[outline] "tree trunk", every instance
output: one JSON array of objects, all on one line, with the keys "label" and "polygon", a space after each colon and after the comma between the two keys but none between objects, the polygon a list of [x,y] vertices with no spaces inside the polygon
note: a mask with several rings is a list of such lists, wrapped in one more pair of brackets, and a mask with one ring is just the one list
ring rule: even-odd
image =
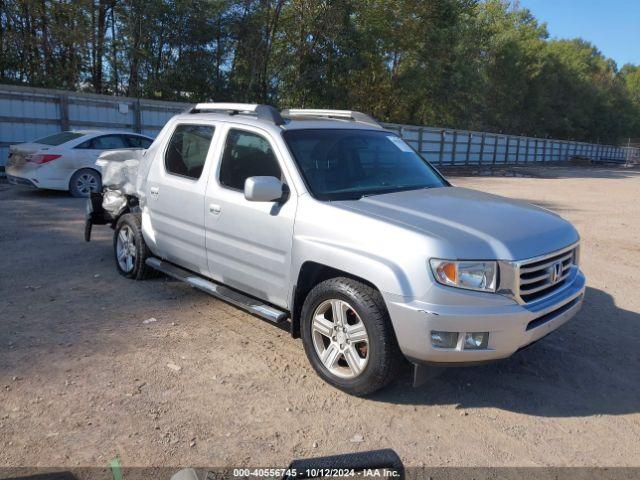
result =
[{"label": "tree trunk", "polygon": [[49,77],[51,73],[51,69],[53,65],[53,58],[52,60],[48,24],[48,19],[46,2],[45,0],[41,0],[40,10],[40,19],[42,35],[42,49],[44,60],[44,68],[45,76]]},{"label": "tree trunk", "polygon": [[[5,28],[8,28],[8,12],[5,12],[5,4],[4,0],[0,0],[0,51],[5,51],[9,47],[5,43]],[[4,61],[0,59],[0,79],[4,79],[6,74],[5,69],[6,65]],[[6,24],[4,19],[4,18],[6,18]]]},{"label": "tree trunk", "polygon": [[281,12],[284,5],[284,0],[277,0],[274,10],[273,16],[268,27],[265,49],[265,52],[263,61],[261,79],[261,95],[263,103],[267,103],[268,99],[268,83],[269,65],[270,57],[272,52],[273,42],[279,23]]},{"label": "tree trunk", "polygon": [[92,51],[93,59],[93,64],[92,81],[94,89],[97,93],[102,93],[103,89],[103,68],[104,46],[106,31],[106,18],[108,6],[107,4],[107,0],[98,0],[98,4],[97,19],[95,16],[93,11],[92,14],[92,20],[96,19],[92,31],[93,39]]},{"label": "tree trunk", "polygon": [[139,82],[140,54],[141,40],[142,16],[139,0],[134,2],[131,14],[132,18],[132,41],[130,53],[130,68],[129,75],[128,96],[138,97],[140,95]]},{"label": "tree trunk", "polygon": [[214,95],[214,100],[217,100],[219,96],[219,92],[221,91],[221,70],[223,54],[222,13],[220,12],[217,18],[216,43],[216,55],[215,72]]},{"label": "tree trunk", "polygon": [[119,91],[118,63],[117,52],[116,29],[116,10],[117,0],[113,0],[111,4],[111,57],[112,55],[111,63],[111,69],[113,77],[113,94],[118,95]]}]

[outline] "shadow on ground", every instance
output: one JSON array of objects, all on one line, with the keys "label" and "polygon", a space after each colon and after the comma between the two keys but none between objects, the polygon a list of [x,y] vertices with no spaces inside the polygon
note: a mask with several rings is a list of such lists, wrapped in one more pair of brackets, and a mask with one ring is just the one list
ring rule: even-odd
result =
[{"label": "shadow on ground", "polygon": [[[115,354],[132,347],[128,337],[140,329],[140,322],[160,309],[180,317],[181,308],[208,308],[208,297],[197,291],[160,280],[148,282],[131,282],[116,274],[111,255],[111,230],[106,228],[96,233],[96,241],[82,242],[83,201],[56,194],[47,209],[41,192],[27,191],[14,196],[3,216],[0,246],[5,253],[0,268],[5,274],[0,280],[1,290],[12,293],[0,299],[0,309],[5,312],[0,328],[0,376],[23,375],[34,371],[45,374],[60,356],[60,349],[64,349],[64,357],[82,357],[101,350]],[[640,412],[640,352],[638,345],[640,314],[617,307],[612,296],[602,290],[588,288],[583,309],[570,323],[540,342],[508,359],[481,367],[450,369],[421,388],[412,389],[409,369],[391,387],[373,396],[368,400],[393,404],[436,405],[457,405],[460,409],[488,407],[537,416],[562,417],[627,414]],[[274,326],[271,341],[297,343]],[[140,341],[153,344],[154,339],[143,335]],[[180,328],[191,328],[186,320]],[[304,355],[301,345],[297,344],[299,354]],[[104,334],[118,331],[118,336]]]},{"label": "shadow on ground", "polygon": [[408,370],[398,384],[372,397],[378,401],[403,404],[458,404],[458,409],[492,407],[514,412],[540,416],[559,417],[602,415],[616,415],[640,412],[640,366],[637,333],[640,328],[640,314],[616,307],[613,299],[607,292],[587,287],[584,306],[577,316],[562,328],[528,348],[517,353],[508,359],[478,367],[448,369],[424,386],[414,389],[409,388],[410,379]]},{"label": "shadow on ground", "polygon": [[539,164],[515,165],[490,165],[448,166],[438,167],[446,176],[450,178],[475,176],[484,177],[513,177],[534,178],[553,179],[576,178],[611,179],[640,178],[640,168],[637,166],[630,168],[615,165],[607,166],[586,165],[582,166],[571,165],[571,163],[551,164],[537,163]]},{"label": "shadow on ground", "polygon": [[11,190],[12,196],[15,198],[26,198],[36,200],[45,200],[48,198],[73,198],[68,191],[39,189],[21,185],[17,186],[8,183],[7,178],[0,178],[0,192]]}]

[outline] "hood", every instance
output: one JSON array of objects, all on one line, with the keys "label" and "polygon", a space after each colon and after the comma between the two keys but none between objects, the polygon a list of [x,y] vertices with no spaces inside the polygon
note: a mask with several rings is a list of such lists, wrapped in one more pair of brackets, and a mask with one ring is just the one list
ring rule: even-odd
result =
[{"label": "hood", "polygon": [[578,234],[572,225],[553,212],[527,203],[456,186],[408,191],[373,196],[351,201],[337,202],[341,207],[383,220],[424,234],[440,242],[444,250],[459,259],[482,259],[521,260],[545,254],[565,247],[579,240]]}]

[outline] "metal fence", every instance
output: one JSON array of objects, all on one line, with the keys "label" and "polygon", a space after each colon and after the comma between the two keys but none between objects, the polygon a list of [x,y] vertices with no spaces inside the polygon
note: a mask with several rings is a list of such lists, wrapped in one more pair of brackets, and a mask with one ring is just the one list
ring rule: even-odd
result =
[{"label": "metal fence", "polygon": [[34,140],[63,130],[76,129],[89,129],[134,131],[155,137],[169,118],[187,107],[185,103],[158,101],[121,97],[7,85],[0,85],[0,170],[4,170],[9,145]]},{"label": "metal fence", "polygon": [[555,162],[566,161],[573,157],[581,157],[596,162],[624,164],[640,160],[640,148],[551,139],[449,129],[392,124],[384,124],[387,129],[398,132],[400,136],[433,163],[437,165],[513,165],[537,162]]},{"label": "metal fence", "polygon": [[[185,109],[189,105],[184,103],[159,101],[6,85],[0,85],[0,172],[4,170],[9,145],[29,141],[67,129],[103,129],[136,131],[152,136],[156,135],[170,117]],[[565,161],[574,156],[581,156],[596,162],[628,163],[640,159],[640,149],[617,146],[489,133],[395,124],[383,124],[386,128],[395,131],[429,160],[438,165],[491,165]]]}]

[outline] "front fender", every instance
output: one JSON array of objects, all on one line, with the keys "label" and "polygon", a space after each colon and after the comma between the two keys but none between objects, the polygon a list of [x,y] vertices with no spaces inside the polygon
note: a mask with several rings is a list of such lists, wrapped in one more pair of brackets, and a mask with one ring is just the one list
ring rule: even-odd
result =
[{"label": "front fender", "polygon": [[[304,263],[313,262],[328,267],[343,271],[366,280],[375,286],[378,290],[411,297],[416,293],[412,289],[412,285],[407,273],[399,264],[393,262],[390,258],[371,252],[324,238],[302,236],[296,238],[294,245],[291,278],[297,279]],[[295,285],[292,285],[290,298],[293,298]]]}]

